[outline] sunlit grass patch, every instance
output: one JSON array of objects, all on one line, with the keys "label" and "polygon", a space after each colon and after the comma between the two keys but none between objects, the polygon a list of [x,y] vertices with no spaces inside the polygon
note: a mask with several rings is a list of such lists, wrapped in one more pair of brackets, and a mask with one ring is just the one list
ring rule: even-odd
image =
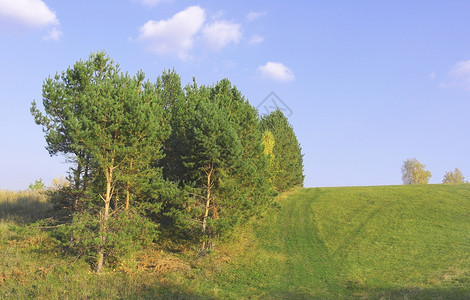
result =
[{"label": "sunlit grass patch", "polygon": [[47,216],[53,206],[46,195],[41,191],[23,191],[19,192],[0,190],[0,221],[6,222],[21,223],[21,224],[34,222]]},{"label": "sunlit grass patch", "polygon": [[357,187],[302,189],[277,197],[281,208],[270,210],[262,220],[254,221],[251,229],[244,232],[250,242],[244,243],[235,242],[228,253],[242,253],[243,255],[224,254],[233,259],[215,275],[211,273],[203,287],[218,287],[217,295],[223,298],[239,297],[246,298],[311,298],[334,299],[342,298],[387,299],[426,299],[437,298],[464,299],[470,297],[470,185],[457,185],[388,186],[376,187]]}]

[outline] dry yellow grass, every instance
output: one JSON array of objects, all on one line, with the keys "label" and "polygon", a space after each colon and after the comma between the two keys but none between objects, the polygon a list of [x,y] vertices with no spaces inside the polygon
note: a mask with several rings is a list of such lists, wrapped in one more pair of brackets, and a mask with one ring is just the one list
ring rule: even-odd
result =
[{"label": "dry yellow grass", "polygon": [[20,192],[4,190],[0,190],[0,221],[21,224],[34,222],[46,216],[47,212],[51,210],[53,205],[43,191],[20,191]]}]

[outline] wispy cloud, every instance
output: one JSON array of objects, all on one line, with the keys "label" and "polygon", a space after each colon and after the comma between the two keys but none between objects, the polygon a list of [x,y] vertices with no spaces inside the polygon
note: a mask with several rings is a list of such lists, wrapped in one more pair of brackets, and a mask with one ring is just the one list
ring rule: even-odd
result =
[{"label": "wispy cloud", "polygon": [[279,62],[267,62],[264,66],[260,66],[258,67],[258,71],[261,75],[263,78],[276,81],[285,82],[289,82],[295,80],[295,77],[293,71],[283,64]]},{"label": "wispy cloud", "polygon": [[263,12],[249,12],[246,16],[247,20],[250,21],[250,22],[255,20],[266,15],[267,14],[264,10]]},{"label": "wispy cloud", "polygon": [[64,33],[57,28],[55,27],[50,30],[49,31],[47,35],[42,38],[45,40],[51,40],[55,41],[60,39],[60,38],[63,34]]},{"label": "wispy cloud", "polygon": [[257,34],[253,34],[255,35],[252,35],[249,41],[249,44],[254,45],[256,45],[262,43],[264,41],[264,37],[261,36]]},{"label": "wispy cloud", "polygon": [[181,59],[187,59],[189,56],[189,52],[193,47],[195,35],[199,32],[203,25],[205,20],[205,13],[203,9],[198,6],[191,6],[184,10],[175,14],[174,16],[166,20],[155,21],[151,20],[144,24],[140,29],[138,40],[144,41],[148,43],[147,49],[150,51],[160,55],[174,54]]},{"label": "wispy cloud", "polygon": [[54,12],[41,0],[0,0],[0,18],[3,24],[8,24],[11,26],[20,26],[34,28],[43,28],[49,26],[59,26],[59,20]]},{"label": "wispy cloud", "polygon": [[219,50],[225,47],[231,43],[239,43],[242,36],[241,29],[241,25],[232,22],[221,20],[205,26],[202,33],[204,38],[212,49]]},{"label": "wispy cloud", "polygon": [[470,90],[470,60],[465,61],[461,61],[456,63],[451,70],[448,75],[448,77],[445,81],[441,82],[439,86],[445,88],[453,87],[467,89],[465,90]]}]

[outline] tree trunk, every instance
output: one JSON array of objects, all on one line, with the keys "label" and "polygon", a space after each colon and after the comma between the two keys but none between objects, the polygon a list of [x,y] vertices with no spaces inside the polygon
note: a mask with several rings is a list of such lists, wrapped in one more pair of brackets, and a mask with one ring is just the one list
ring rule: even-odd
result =
[{"label": "tree trunk", "polygon": [[114,167],[108,167],[106,171],[106,193],[104,199],[104,212],[100,221],[100,234],[101,244],[98,251],[98,259],[96,267],[96,272],[99,274],[102,270],[104,262],[104,247],[106,243],[107,224],[109,217],[109,211],[112,194],[113,169]]},{"label": "tree trunk", "polygon": [[76,192],[74,192],[75,196],[74,203],[73,207],[74,211],[78,211],[81,194],[79,191],[80,191],[80,185],[81,171],[82,167],[80,162],[78,158],[77,161],[78,159],[77,166],[77,167],[75,171],[74,182],[75,180],[74,187]]},{"label": "tree trunk", "polygon": [[[206,196],[205,211],[203,219],[202,228],[204,234],[206,233],[207,221],[208,216],[210,207],[211,195],[211,189],[213,185],[211,178],[212,175],[214,171],[214,167],[212,163],[206,172],[207,178],[206,192]],[[204,240],[202,244],[202,250],[204,250],[206,246],[206,240]]]},{"label": "tree trunk", "polygon": [[[127,210],[129,209],[130,195],[130,183],[131,182],[127,181],[126,190],[126,198],[125,209]],[[130,168],[132,172],[133,160],[133,159],[131,159],[130,164]]]},{"label": "tree trunk", "polygon": [[129,182],[127,182],[126,189],[126,197],[125,210],[127,211],[129,208],[130,197],[129,186]]},{"label": "tree trunk", "polygon": [[96,268],[96,272],[99,273],[102,271],[104,259],[104,253],[103,249],[100,249],[98,253],[98,258]]},{"label": "tree trunk", "polygon": [[[84,207],[83,202],[83,198],[86,192],[88,184],[89,177],[90,161],[89,157],[81,152],[79,152],[80,157],[77,157],[77,168],[75,172],[75,181],[74,186],[76,193],[74,201],[74,211],[79,211],[83,212]],[[83,175],[81,174],[83,169]]]}]

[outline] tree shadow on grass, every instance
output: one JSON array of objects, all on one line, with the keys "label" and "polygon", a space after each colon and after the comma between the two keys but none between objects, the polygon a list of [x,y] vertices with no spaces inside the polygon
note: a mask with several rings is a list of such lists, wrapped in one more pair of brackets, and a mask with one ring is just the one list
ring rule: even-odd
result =
[{"label": "tree shadow on grass", "polygon": [[369,289],[363,286],[356,289],[354,287],[351,293],[351,298],[360,299],[470,299],[470,286],[461,286],[427,287],[392,288],[394,287],[386,288],[373,288]]},{"label": "tree shadow on grass", "polygon": [[281,299],[285,300],[296,299],[301,300],[306,299],[304,300],[311,299],[316,299],[320,300],[329,299],[340,299],[338,298],[333,296],[329,297],[325,295],[313,295],[300,292],[294,292],[290,291],[292,292],[279,292],[272,293],[268,295],[263,296],[262,299]]},{"label": "tree shadow on grass", "polygon": [[451,287],[409,288],[399,288],[367,289],[367,287],[363,287],[356,290],[351,290],[342,295],[332,294],[313,295],[293,292],[273,294],[262,298],[269,299],[430,299],[453,299],[457,300],[462,299],[470,299],[470,287]]},{"label": "tree shadow on grass", "polygon": [[212,297],[205,295],[200,295],[196,293],[189,291],[183,290],[185,289],[174,285],[170,286],[166,285],[165,286],[161,286],[153,288],[148,288],[145,292],[138,295],[134,295],[137,297],[134,299],[173,299],[184,300],[188,299],[201,300],[214,300],[219,298]]}]

